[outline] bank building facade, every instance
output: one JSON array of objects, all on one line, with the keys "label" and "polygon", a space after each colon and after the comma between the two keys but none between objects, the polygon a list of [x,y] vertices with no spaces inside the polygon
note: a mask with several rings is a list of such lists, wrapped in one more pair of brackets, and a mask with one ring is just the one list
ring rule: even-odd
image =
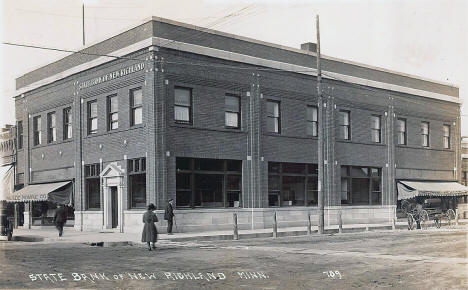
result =
[{"label": "bank building facade", "polygon": [[398,201],[398,187],[402,184],[408,188],[417,183],[437,182],[445,184],[447,189],[457,186],[461,178],[460,145],[460,108],[459,89],[453,85],[326,56],[321,58],[323,74],[321,103],[317,91],[316,51],[313,42],[296,49],[154,17],[139,25],[40,68],[27,73],[16,80],[17,92],[15,99],[17,149],[16,154],[15,191],[8,197],[9,202],[24,203],[24,226],[28,227],[49,223],[56,203],[68,204],[70,222],[77,230],[98,231],[137,232],[141,230],[141,217],[148,203],[155,203],[160,217],[169,199],[175,199],[177,231],[232,229],[233,213],[238,213],[240,229],[271,227],[274,211],[281,226],[305,226],[308,214],[317,225],[318,211],[319,170],[323,177],[325,224],[335,224],[340,210],[345,223],[389,222],[394,217]]}]

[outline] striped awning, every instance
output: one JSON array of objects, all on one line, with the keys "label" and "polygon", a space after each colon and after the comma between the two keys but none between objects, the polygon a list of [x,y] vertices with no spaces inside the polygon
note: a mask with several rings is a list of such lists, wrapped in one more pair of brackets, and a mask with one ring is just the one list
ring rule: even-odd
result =
[{"label": "striped awning", "polygon": [[62,204],[71,204],[72,198],[72,185],[70,180],[65,182],[61,182],[38,184],[32,184],[25,187],[6,196],[6,201],[13,202],[42,201],[46,201],[46,200]]},{"label": "striped awning", "polygon": [[456,182],[443,182],[421,181],[397,181],[398,195],[398,200],[410,199],[419,196],[424,196],[429,197],[433,196],[437,197],[450,196],[463,196],[468,195],[468,187]]}]

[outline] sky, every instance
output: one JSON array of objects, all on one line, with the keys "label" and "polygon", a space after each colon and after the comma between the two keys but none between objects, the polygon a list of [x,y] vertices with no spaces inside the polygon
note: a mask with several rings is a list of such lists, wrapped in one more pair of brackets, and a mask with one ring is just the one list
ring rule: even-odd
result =
[{"label": "sky", "polygon": [[3,0],[0,5],[1,25],[0,38],[2,39],[0,65],[0,125],[15,123],[14,108],[15,78],[27,72],[63,57],[68,53],[6,45],[5,42],[73,50],[82,49],[82,4],[85,4],[85,28],[87,45],[98,42],[126,29],[138,25],[144,19],[151,16],[158,16],[230,33],[297,48],[304,42],[316,42],[315,14],[320,16],[321,52],[326,55],[402,72],[456,85],[460,88],[460,97],[465,103],[462,107],[462,136],[468,136],[468,0],[316,0],[259,0],[255,1],[239,0],[131,0]]}]

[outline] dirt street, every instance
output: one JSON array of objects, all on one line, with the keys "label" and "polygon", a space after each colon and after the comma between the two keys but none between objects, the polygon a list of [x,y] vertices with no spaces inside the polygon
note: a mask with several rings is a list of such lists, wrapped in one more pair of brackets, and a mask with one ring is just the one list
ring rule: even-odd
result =
[{"label": "dirt street", "polygon": [[161,242],[155,251],[147,251],[143,245],[108,247],[92,247],[84,244],[7,242],[0,242],[0,289],[25,288],[150,289],[333,289],[370,288],[391,287],[402,289],[467,289],[467,232],[462,230],[442,231],[424,231],[374,232],[334,235],[260,239],[238,241],[190,242]]}]

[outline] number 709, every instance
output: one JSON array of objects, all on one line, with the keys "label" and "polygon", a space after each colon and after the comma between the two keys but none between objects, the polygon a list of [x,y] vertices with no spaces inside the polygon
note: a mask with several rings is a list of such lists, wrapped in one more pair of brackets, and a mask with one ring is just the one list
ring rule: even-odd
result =
[{"label": "number 709", "polygon": [[331,271],[324,271],[323,274],[326,274],[328,278],[331,278],[336,279],[334,278],[342,279],[342,275],[341,274],[338,270],[334,271],[330,270]]}]

